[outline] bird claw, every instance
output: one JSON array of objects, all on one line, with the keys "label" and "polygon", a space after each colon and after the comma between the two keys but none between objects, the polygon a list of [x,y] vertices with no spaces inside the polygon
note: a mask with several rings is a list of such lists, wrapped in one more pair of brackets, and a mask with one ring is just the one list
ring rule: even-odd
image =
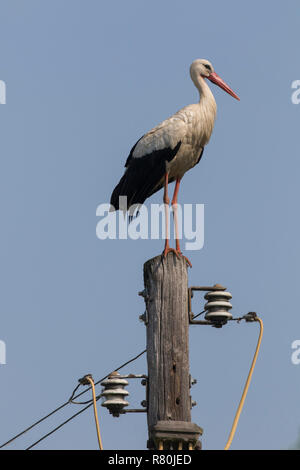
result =
[{"label": "bird claw", "polygon": [[165,260],[169,252],[174,252],[178,259],[181,259],[179,258],[183,257],[188,265],[188,266],[192,267],[192,265],[189,259],[185,256],[179,251],[173,248],[167,247],[166,247],[163,252],[162,254]]},{"label": "bird claw", "polygon": [[185,260],[187,264],[190,268],[192,268],[192,264],[188,258],[181,253],[181,257],[182,255]]}]

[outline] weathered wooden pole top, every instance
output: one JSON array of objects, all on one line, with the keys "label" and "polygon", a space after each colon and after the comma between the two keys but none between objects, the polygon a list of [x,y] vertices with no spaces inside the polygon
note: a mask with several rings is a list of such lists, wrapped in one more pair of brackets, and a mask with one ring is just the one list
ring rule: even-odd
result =
[{"label": "weathered wooden pole top", "polygon": [[192,403],[190,393],[189,348],[188,286],[187,263],[184,257],[178,257],[173,253],[169,253],[166,258],[159,255],[147,261],[144,265],[144,282],[145,288],[142,294],[146,304],[147,350],[148,374],[148,395],[147,399],[148,409],[147,413],[149,438],[148,447],[154,449],[164,448],[173,449],[195,448],[199,437],[202,433],[202,429],[191,421],[191,409]]}]

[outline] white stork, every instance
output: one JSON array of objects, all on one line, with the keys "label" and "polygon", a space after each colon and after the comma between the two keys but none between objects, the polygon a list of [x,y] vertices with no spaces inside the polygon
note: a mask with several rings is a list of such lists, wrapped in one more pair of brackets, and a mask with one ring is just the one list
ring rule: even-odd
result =
[{"label": "white stork", "polygon": [[[239,101],[239,98],[231,89],[216,73],[211,63],[204,59],[197,59],[190,65],[190,76],[200,94],[199,103],[186,106],[142,136],[132,148],[125,164],[126,171],[112,193],[111,200],[112,210],[122,209],[119,204],[119,197],[127,196],[127,207],[143,204],[145,200],[164,186],[164,201],[166,213],[166,236],[163,254],[165,258],[169,251],[175,252],[177,256],[182,256],[179,243],[176,212],[179,187],[181,179],[186,171],[194,167],[200,161],[205,146],[209,141],[214,125],[217,107],[214,97],[205,79],[210,80]],[[172,204],[175,222],[176,249],[170,248],[168,230],[168,209],[169,205],[168,182],[176,181]]]}]

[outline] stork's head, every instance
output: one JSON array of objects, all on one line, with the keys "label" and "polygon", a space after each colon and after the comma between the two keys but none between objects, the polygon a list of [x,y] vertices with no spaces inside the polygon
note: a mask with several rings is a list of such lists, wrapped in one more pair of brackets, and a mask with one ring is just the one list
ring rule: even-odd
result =
[{"label": "stork's head", "polygon": [[217,74],[214,70],[214,68],[208,60],[204,59],[197,59],[190,65],[190,74],[193,81],[197,86],[200,77],[206,78],[212,82],[217,85],[229,94],[238,100],[240,100],[239,98],[233,91]]}]

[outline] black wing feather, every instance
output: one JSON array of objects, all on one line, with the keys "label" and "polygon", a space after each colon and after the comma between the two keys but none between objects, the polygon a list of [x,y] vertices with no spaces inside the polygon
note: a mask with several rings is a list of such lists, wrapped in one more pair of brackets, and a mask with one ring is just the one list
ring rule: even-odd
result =
[{"label": "black wing feather", "polygon": [[127,208],[135,204],[143,204],[145,200],[161,188],[162,186],[160,182],[166,171],[166,162],[170,162],[176,155],[181,145],[181,141],[179,141],[173,150],[170,147],[155,151],[142,157],[136,158],[133,157],[133,152],[137,144],[137,142],[132,149],[126,162],[126,169],[124,174],[120,181],[113,191],[111,198],[111,204],[117,211],[119,208],[119,196],[127,196]]}]

